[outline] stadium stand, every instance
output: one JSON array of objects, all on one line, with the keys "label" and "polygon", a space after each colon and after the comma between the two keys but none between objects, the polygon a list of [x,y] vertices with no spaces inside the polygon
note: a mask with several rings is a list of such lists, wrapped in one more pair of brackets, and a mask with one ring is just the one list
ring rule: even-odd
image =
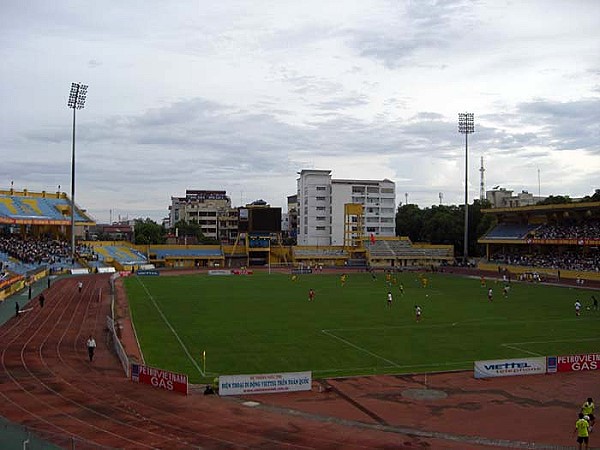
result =
[{"label": "stadium stand", "polygon": [[[66,195],[62,193],[53,194],[41,193],[33,193],[26,191],[0,191],[0,223],[31,223],[36,221],[41,225],[41,221],[55,225],[64,224],[69,224],[71,219],[70,214],[71,206],[70,201]],[[82,210],[76,206],[75,211],[75,221],[80,223],[93,224],[94,221]]]},{"label": "stadium stand", "polygon": [[437,265],[449,263],[454,260],[454,254],[452,245],[442,245],[414,244],[407,238],[387,238],[371,240],[366,247],[368,253],[371,266],[386,266],[390,267],[395,266],[405,267],[429,265]]},{"label": "stadium stand", "polygon": [[497,225],[485,235],[485,239],[525,239],[527,235],[533,231],[538,227],[535,225],[524,225],[518,224],[500,223]]},{"label": "stadium stand", "polygon": [[124,266],[146,264],[148,258],[140,252],[125,245],[104,245],[102,246],[97,246],[96,251],[99,256],[99,259],[103,261],[107,259],[112,259]]},{"label": "stadium stand", "polygon": [[479,269],[504,268],[516,273],[536,272],[543,269],[546,273],[553,273],[556,278],[600,279],[600,202],[574,202],[565,204],[543,205],[509,208],[496,208],[481,210],[485,214],[495,215],[498,223],[493,229],[482,237],[478,242],[486,245],[486,261],[480,261]]}]

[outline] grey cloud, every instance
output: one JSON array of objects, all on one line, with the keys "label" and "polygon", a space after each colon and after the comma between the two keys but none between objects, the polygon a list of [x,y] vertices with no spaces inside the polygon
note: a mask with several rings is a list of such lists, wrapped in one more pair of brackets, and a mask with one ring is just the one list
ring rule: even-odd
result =
[{"label": "grey cloud", "polygon": [[[350,40],[349,45],[353,48],[362,56],[380,61],[387,67],[393,69],[412,60],[421,49],[449,47],[470,25],[473,20],[470,14],[472,3],[462,0],[432,0],[408,2],[404,11],[392,11],[387,25],[376,31],[370,30],[349,30]],[[446,65],[427,64],[428,67],[436,67],[440,69],[445,69]]]},{"label": "grey cloud", "polygon": [[330,110],[334,111],[346,109],[358,106],[363,106],[369,104],[369,101],[366,95],[360,95],[358,94],[354,96],[350,96],[335,98],[312,105],[314,107],[321,110]]},{"label": "grey cloud", "polygon": [[600,98],[591,98],[568,102],[562,102],[539,100],[519,104],[518,111],[523,115],[523,120],[541,127],[540,138],[544,139],[547,146],[557,150],[565,150],[582,149],[600,155]]}]

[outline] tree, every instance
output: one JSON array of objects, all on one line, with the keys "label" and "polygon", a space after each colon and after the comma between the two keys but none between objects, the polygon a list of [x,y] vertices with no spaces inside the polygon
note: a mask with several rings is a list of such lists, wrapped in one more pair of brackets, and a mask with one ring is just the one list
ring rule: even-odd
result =
[{"label": "tree", "polygon": [[571,197],[567,196],[553,196],[551,195],[545,199],[538,202],[537,205],[544,205],[561,204],[572,203]]},{"label": "tree", "polygon": [[591,196],[588,195],[588,196],[583,197],[581,201],[584,202],[600,202],[600,189],[596,189],[593,195]]},{"label": "tree", "polygon": [[413,241],[420,241],[421,239],[420,232],[423,226],[422,213],[418,206],[413,204],[399,205],[396,216],[396,236],[408,236]]},{"label": "tree", "polygon": [[135,219],[134,231],[135,235],[135,244],[141,245],[160,244],[164,244],[166,241],[166,231],[164,227],[158,224],[149,218],[144,219]]},{"label": "tree", "polygon": [[189,223],[184,220],[180,220],[175,224],[174,228],[178,230],[178,236],[181,237],[185,236],[190,237],[195,237],[199,244],[211,245],[215,245],[219,244],[219,240],[211,237],[206,237],[202,231],[201,226],[196,222],[191,222]]},{"label": "tree", "polygon": [[[448,205],[436,205],[422,210],[416,205],[404,205],[399,207],[396,216],[396,236],[407,236],[414,242],[426,242],[434,244],[454,245],[456,254],[462,254],[464,247],[464,206]],[[477,246],[477,239],[488,231],[495,219],[490,215],[482,215],[481,209],[489,208],[490,204],[486,199],[482,202],[475,200],[473,204],[469,206],[469,242],[468,247],[470,256],[476,256],[483,253],[483,247]]]}]

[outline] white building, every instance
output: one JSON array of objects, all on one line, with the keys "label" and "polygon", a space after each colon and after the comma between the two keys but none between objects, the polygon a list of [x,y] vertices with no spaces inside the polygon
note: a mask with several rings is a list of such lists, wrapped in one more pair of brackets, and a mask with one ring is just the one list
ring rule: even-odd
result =
[{"label": "white building", "polygon": [[363,213],[362,234],[368,237],[372,234],[376,236],[395,236],[395,215],[396,211],[395,192],[395,183],[389,180],[340,180],[331,179],[331,170],[302,170],[297,180],[298,216],[298,245],[344,245],[345,223],[345,204],[359,204],[363,206]]}]

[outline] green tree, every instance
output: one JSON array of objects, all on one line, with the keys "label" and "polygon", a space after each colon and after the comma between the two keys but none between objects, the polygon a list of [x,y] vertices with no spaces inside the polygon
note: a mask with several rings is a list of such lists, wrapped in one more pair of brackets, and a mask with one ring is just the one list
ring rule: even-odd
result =
[{"label": "green tree", "polygon": [[583,197],[581,201],[584,202],[599,202],[600,200],[600,189],[596,189],[593,195],[591,196],[588,195],[588,196]]},{"label": "green tree", "polygon": [[144,219],[135,219],[134,231],[135,235],[135,244],[141,245],[160,244],[164,244],[166,240],[166,231],[164,226],[158,224],[150,218]]},{"label": "green tree", "polygon": [[396,216],[396,236],[408,236],[413,241],[420,241],[421,237],[420,232],[423,226],[422,217],[422,213],[418,206],[413,204],[399,205]]},{"label": "green tree", "polygon": [[217,239],[210,237],[206,237],[202,231],[201,226],[196,222],[191,222],[189,223],[184,220],[180,220],[175,224],[174,228],[178,230],[178,236],[181,237],[185,236],[190,237],[196,237],[198,244],[213,245],[219,244],[219,241]]},{"label": "green tree", "polygon": [[537,205],[544,205],[561,204],[572,203],[571,197],[567,196],[553,196],[551,195],[545,199],[538,202]]},{"label": "green tree", "polygon": [[[416,205],[404,205],[399,207],[396,216],[396,236],[407,236],[414,242],[424,242],[435,244],[454,245],[456,255],[462,255],[464,248],[464,206],[448,205],[436,205],[422,210]],[[495,220],[491,215],[484,215],[480,210],[491,207],[487,200],[482,202],[475,200],[473,204],[469,206],[469,239],[468,250],[470,256],[477,256],[483,254],[484,248],[477,245],[477,239],[487,232]]]}]

